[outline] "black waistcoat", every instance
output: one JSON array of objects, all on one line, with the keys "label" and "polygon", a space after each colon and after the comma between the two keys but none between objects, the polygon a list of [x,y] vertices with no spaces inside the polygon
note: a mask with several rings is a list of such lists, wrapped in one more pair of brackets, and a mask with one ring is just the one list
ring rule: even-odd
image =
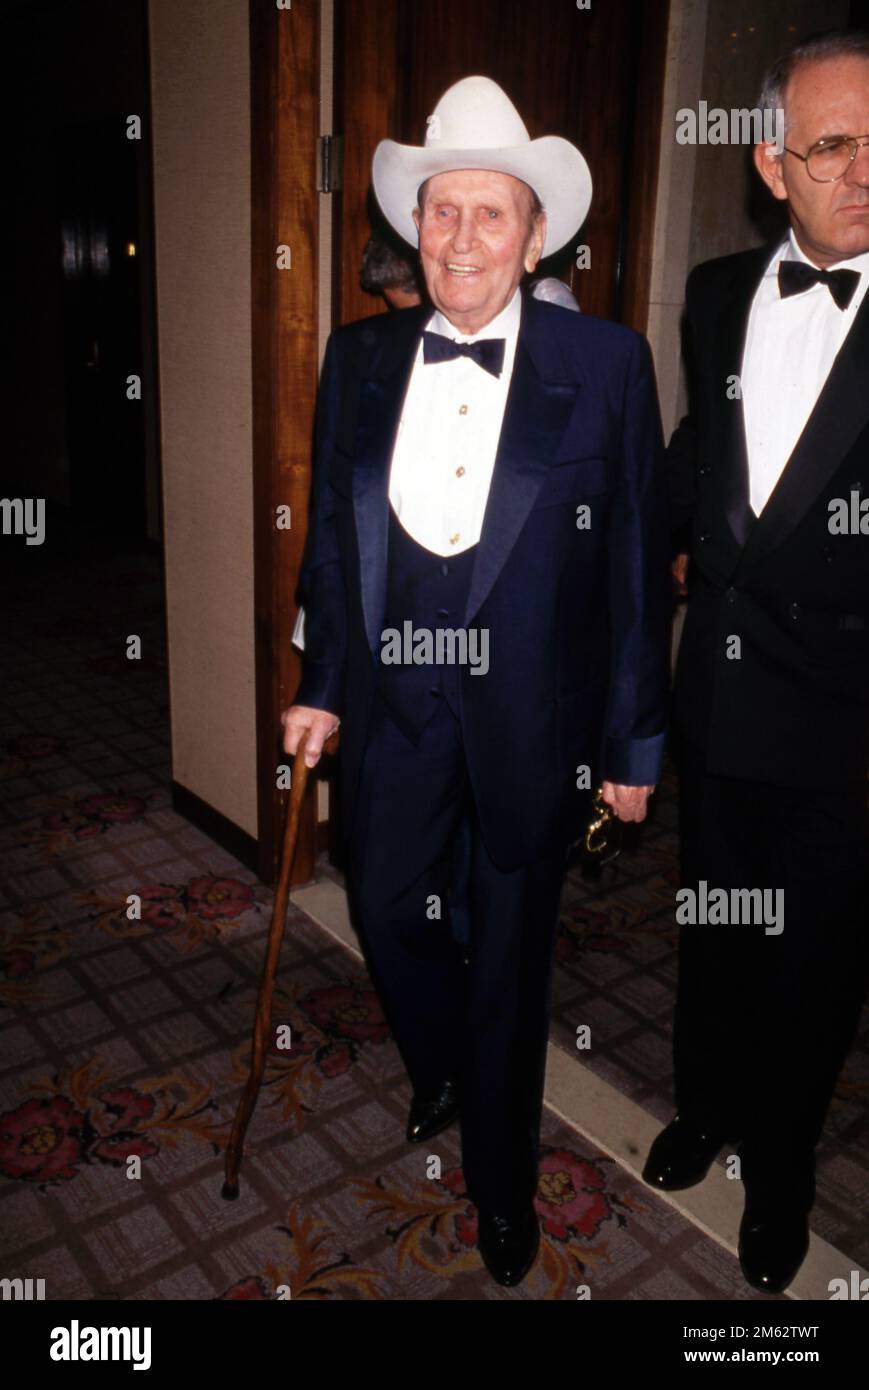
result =
[{"label": "black waistcoat", "polygon": [[[398,631],[402,636],[402,646],[405,653],[413,648],[406,638],[410,631],[426,630],[432,632],[461,629],[476,550],[474,546],[454,556],[442,556],[428,550],[413,539],[403,527],[390,506],[389,520],[388,559],[384,628]],[[397,722],[415,742],[444,699],[458,717],[461,668],[457,663],[393,664],[378,660],[378,688]]]}]

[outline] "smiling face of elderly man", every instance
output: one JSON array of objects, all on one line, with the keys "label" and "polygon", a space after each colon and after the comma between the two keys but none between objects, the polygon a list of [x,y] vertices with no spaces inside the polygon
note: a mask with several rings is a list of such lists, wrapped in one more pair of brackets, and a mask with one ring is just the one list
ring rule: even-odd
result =
[{"label": "smiling face of elderly man", "polygon": [[420,259],[428,293],[435,307],[463,334],[475,335],[509,303],[525,272],[532,272],[540,259],[546,231],[545,213],[534,214],[535,198],[529,186],[513,176],[486,170],[460,170],[434,175],[425,183],[421,207],[412,213],[419,232]]}]

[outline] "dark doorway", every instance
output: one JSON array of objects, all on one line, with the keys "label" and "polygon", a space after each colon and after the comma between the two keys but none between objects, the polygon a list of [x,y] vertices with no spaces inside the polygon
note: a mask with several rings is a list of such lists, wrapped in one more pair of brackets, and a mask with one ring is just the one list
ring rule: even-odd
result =
[{"label": "dark doorway", "polygon": [[58,250],[62,277],[64,379],[71,502],[78,521],[102,531],[109,529],[131,541],[146,535],[146,490],[142,387],[142,318],[137,257],[141,255],[135,164],[120,121],[112,119],[77,124],[65,131],[58,149],[57,180],[59,200]]},{"label": "dark doorway", "polygon": [[[16,117],[5,165],[7,264],[12,270],[5,305],[13,350],[3,482],[4,494],[45,499],[50,519],[49,536],[86,532],[101,545],[118,549],[161,538],[156,375],[148,29],[146,0],[46,0],[8,5],[2,19],[4,84]],[[140,399],[127,383],[132,375],[141,379]]]}]

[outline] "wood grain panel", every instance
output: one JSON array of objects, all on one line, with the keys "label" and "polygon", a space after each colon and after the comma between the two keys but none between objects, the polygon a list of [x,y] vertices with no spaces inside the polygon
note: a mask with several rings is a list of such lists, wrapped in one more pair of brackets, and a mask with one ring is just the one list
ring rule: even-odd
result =
[{"label": "wood grain panel", "polygon": [[669,13],[669,0],[644,0],[638,46],[630,174],[630,192],[624,248],[624,285],[620,319],[643,334],[647,331],[654,234],[654,219],[658,185],[659,161]]},{"label": "wood grain panel", "polygon": [[[317,380],[317,226],[316,164],[319,96],[318,0],[294,0],[291,11],[278,10],[270,0],[250,0],[252,123],[252,298],[254,406],[254,506],[258,796],[260,875],[269,883],[276,878],[285,795],[276,789],[276,766],[286,759],[281,750],[279,715],[291,702],[301,676],[300,661],[290,642],[297,611],[294,596],[305,538],[310,483],[312,434]],[[311,779],[302,819],[293,884],[312,878],[316,822],[315,779]],[[292,527],[279,531],[274,523],[279,505],[291,506]],[[277,269],[276,256],[279,243],[291,247],[291,269]]]},{"label": "wood grain panel", "polygon": [[[497,80],[516,104],[533,138],[545,134],[559,134],[580,146],[591,168],[595,189],[590,215],[574,243],[540,269],[570,282],[585,311],[612,318],[626,312],[632,323],[642,315],[648,267],[643,228],[651,235],[668,0],[613,0],[578,11],[574,0],[553,0],[541,7],[514,0],[385,0],[373,6],[341,0],[335,15],[341,104],[335,127],[345,138],[345,177],[339,232],[341,241],[336,302],[340,323],[377,311],[379,303],[358,290],[359,259],[370,228],[370,161],[377,143],[385,134],[405,143],[421,144],[427,120],[442,92],[460,77],[478,73]],[[579,271],[575,268],[576,244],[591,247],[591,269]]]},{"label": "wood grain panel", "polygon": [[335,0],[335,31],[336,37],[333,129],[344,137],[344,166],[341,192],[335,195],[333,210],[335,245],[335,278],[333,286],[333,320],[337,325],[387,310],[382,300],[363,291],[358,282],[364,247],[374,225],[388,234],[370,189],[371,160],[377,143],[396,129],[399,12],[407,7],[407,0],[380,0],[375,4],[360,5],[357,0]]}]

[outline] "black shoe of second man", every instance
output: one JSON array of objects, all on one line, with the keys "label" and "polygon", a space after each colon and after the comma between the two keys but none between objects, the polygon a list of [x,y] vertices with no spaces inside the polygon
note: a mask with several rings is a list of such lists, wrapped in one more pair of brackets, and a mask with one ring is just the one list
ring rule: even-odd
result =
[{"label": "black shoe of second man", "polygon": [[803,1211],[786,1212],[752,1205],[748,1200],[740,1228],[738,1250],[741,1269],[747,1283],[755,1288],[771,1294],[781,1293],[790,1285],[803,1262],[809,1247],[808,1215]]},{"label": "black shoe of second man", "polygon": [[702,1128],[687,1121],[677,1114],[653,1142],[642,1174],[643,1180],[652,1187],[665,1191],[682,1190],[703,1181],[726,1139],[721,1133],[709,1133]]}]

